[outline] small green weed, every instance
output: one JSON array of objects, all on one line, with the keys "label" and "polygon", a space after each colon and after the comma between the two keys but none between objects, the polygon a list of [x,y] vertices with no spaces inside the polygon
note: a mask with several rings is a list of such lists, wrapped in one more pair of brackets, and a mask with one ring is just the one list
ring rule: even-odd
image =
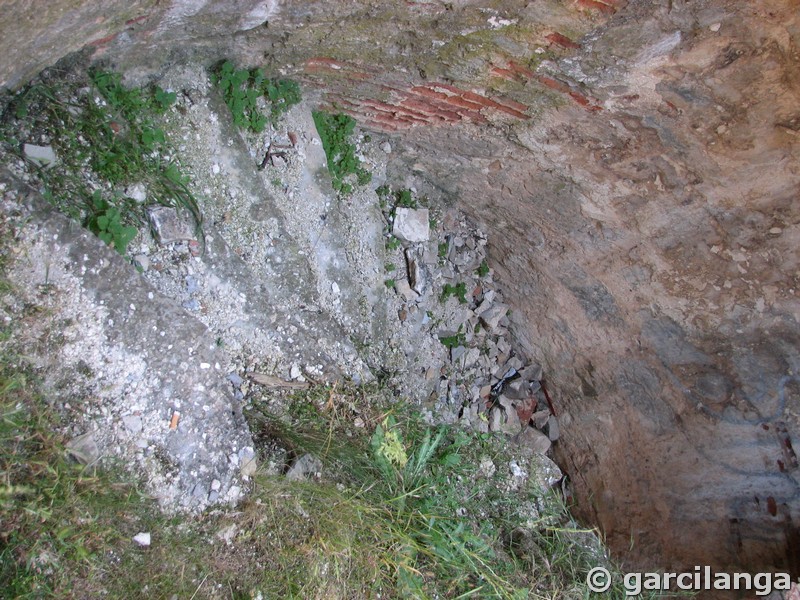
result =
[{"label": "small green weed", "polygon": [[487,261],[484,259],[481,263],[476,271],[477,276],[482,278],[486,277],[489,273],[489,269]]},{"label": "small green weed", "polygon": [[386,241],[385,244],[387,250],[393,251],[397,249],[402,245],[399,239],[393,236],[389,236]]},{"label": "small green weed", "polygon": [[411,190],[407,189],[401,189],[396,192],[396,206],[415,209],[418,208],[418,203],[416,199],[412,196]]},{"label": "small green weed", "polygon": [[390,197],[391,191],[390,187],[385,184],[380,186],[375,190],[379,200],[379,205],[382,211],[386,210],[388,206],[388,198]]},{"label": "small green weed", "polygon": [[[301,92],[298,84],[291,80],[266,78],[261,69],[237,69],[232,62],[226,60],[219,65],[212,75],[212,79],[222,92],[225,101],[231,113],[234,123],[239,127],[257,133],[261,133],[269,122],[276,122],[278,118],[301,100]],[[262,114],[258,106],[258,100],[262,96],[270,102],[270,112],[269,117]]]},{"label": "small green weed", "polygon": [[438,244],[438,256],[440,259],[444,259],[447,255],[448,250],[448,246],[449,246],[447,242],[442,242]]},{"label": "small green weed", "polygon": [[452,349],[459,346],[463,346],[466,344],[466,340],[464,332],[462,330],[464,326],[459,326],[459,328],[455,335],[449,336],[439,337],[440,341],[443,345],[449,349]]},{"label": "small green weed", "polygon": [[394,279],[390,278],[384,281],[384,285],[389,289],[394,289],[396,286],[396,282]]},{"label": "small green weed", "polygon": [[449,284],[445,284],[442,292],[440,296],[440,301],[445,302],[450,296],[454,296],[458,298],[459,303],[463,304],[467,304],[466,293],[466,285],[463,281],[455,285]]},{"label": "small green weed", "polygon": [[363,168],[355,153],[356,148],[349,139],[354,130],[356,122],[352,117],[342,114],[334,115],[319,111],[314,111],[312,115],[326,154],[328,169],[331,177],[334,190],[343,195],[350,194],[353,190],[353,183],[347,180],[354,174],[358,185],[366,185],[371,179],[371,174]]},{"label": "small green weed", "polygon": [[105,243],[112,246],[121,254],[125,254],[128,245],[137,234],[137,228],[131,225],[123,225],[122,220],[123,214],[120,209],[102,198],[101,192],[97,189],[93,196],[93,212],[87,221],[86,227],[94,233]]}]

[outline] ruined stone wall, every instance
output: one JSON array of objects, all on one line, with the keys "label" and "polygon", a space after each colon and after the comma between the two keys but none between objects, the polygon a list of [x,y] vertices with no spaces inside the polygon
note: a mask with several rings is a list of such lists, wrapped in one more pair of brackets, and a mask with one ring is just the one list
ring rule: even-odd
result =
[{"label": "ruined stone wall", "polygon": [[600,524],[618,553],[634,547],[628,562],[672,567],[709,563],[718,566],[789,567],[800,575],[798,464],[791,445],[798,432],[800,377],[798,278],[800,153],[800,24],[797,1],[624,2],[607,0],[475,2],[267,2],[220,0],[96,4],[55,1],[36,15],[19,3],[0,0],[1,13],[27,15],[22,19],[0,19],[6,29],[21,23],[28,31],[3,31],[0,76],[4,86],[14,86],[67,52],[90,44],[89,52],[138,78],[157,72],[168,62],[232,57],[301,79],[323,106],[353,114],[365,127],[393,138],[395,178],[446,203],[456,203],[490,231],[490,258],[512,304],[521,344],[542,363],[563,428],[558,458],[571,478],[583,517]]}]

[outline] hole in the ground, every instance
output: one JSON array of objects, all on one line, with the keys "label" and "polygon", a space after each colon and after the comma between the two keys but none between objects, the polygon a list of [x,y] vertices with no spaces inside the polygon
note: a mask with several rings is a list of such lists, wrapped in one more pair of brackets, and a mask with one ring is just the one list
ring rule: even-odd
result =
[{"label": "hole in the ground", "polygon": [[[747,19],[738,19],[739,2],[670,3],[670,8],[589,0],[556,7],[510,2],[498,10],[467,4],[410,3],[393,9],[406,31],[388,35],[383,11],[347,9],[338,3],[170,3],[148,9],[114,7],[113,23],[90,8],[70,9],[71,19],[52,21],[51,8],[30,16],[30,35],[3,36],[17,44],[0,62],[3,85],[17,87],[46,65],[91,41],[82,58],[120,67],[130,84],[155,81],[163,88],[134,99],[112,77],[74,84],[50,106],[46,91],[64,72],[58,67],[9,105],[3,125],[18,119],[1,141],[12,173],[41,187],[65,211],[130,259],[157,292],[178,302],[180,312],[163,305],[155,336],[182,327],[185,313],[209,327],[212,343],[184,350],[157,345],[178,377],[194,359],[210,374],[218,370],[210,346],[230,358],[238,402],[246,401],[249,372],[279,374],[285,381],[324,383],[329,375],[378,380],[423,404],[438,419],[529,437],[543,448],[552,443],[580,516],[601,527],[615,553],[633,566],[786,569],[797,575],[797,461],[792,443],[798,429],[797,139],[792,129],[799,91],[792,76],[798,17],[787,2],[773,1]],[[148,295],[115,304],[103,275],[89,273],[99,303],[92,314],[106,325],[135,322]],[[186,400],[168,395],[161,410],[178,433],[202,419],[187,408],[200,397],[195,389]],[[287,79],[302,82],[304,105],[281,116],[269,112],[293,96]],[[320,138],[311,109],[342,116]],[[271,48],[262,65],[270,79],[237,69]],[[43,252],[40,285],[62,275]],[[164,113],[146,122],[125,112],[145,106]],[[170,451],[185,459],[200,449],[174,440]],[[133,387],[144,367],[132,360],[124,375]],[[148,226],[125,216],[148,204]],[[237,57],[237,67],[221,72],[223,56]],[[128,415],[128,431],[147,428]],[[61,123],[59,133],[46,129],[49,118]],[[204,65],[218,65],[213,85]]]}]

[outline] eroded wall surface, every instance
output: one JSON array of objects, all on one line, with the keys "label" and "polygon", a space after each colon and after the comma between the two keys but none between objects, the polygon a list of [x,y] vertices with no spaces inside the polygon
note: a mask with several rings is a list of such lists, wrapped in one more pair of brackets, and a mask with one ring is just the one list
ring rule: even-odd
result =
[{"label": "eroded wall surface", "polygon": [[0,54],[1,85],[12,87],[69,51],[89,45],[87,52],[139,78],[158,73],[165,63],[189,60],[214,61],[225,56],[301,79],[323,106],[353,114],[363,126],[394,139],[396,180],[463,208],[491,232],[491,259],[514,307],[514,319],[528,353],[548,366],[546,376],[562,425],[559,459],[571,479],[583,516],[601,525],[613,547],[633,565],[787,567],[800,574],[798,463],[791,444],[800,430],[799,186],[800,182],[800,21],[797,1],[629,2],[623,0],[398,2],[205,1],[73,3],[54,0],[45,11],[32,11],[27,4],[0,0],[5,51]]}]

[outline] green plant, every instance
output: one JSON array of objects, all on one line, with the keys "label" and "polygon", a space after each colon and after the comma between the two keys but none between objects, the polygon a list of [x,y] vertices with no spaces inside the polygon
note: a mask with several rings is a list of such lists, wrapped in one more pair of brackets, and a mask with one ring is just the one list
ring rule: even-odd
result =
[{"label": "green plant", "polygon": [[130,225],[124,225],[122,221],[123,215],[119,208],[111,204],[102,198],[101,192],[97,189],[93,196],[93,211],[87,220],[87,228],[100,238],[103,242],[114,247],[119,253],[124,255],[128,245],[137,234],[137,228]]},{"label": "green plant", "polygon": [[298,83],[292,80],[284,79],[266,79],[263,87],[266,95],[270,102],[270,112],[272,120],[276,120],[293,106],[301,101],[301,92]]},{"label": "green plant", "polygon": [[389,289],[394,289],[396,286],[396,282],[394,279],[390,278],[391,279],[387,279],[384,281],[384,285]]},{"label": "green plant", "polygon": [[382,210],[386,210],[388,203],[388,199],[391,193],[391,188],[385,184],[380,186],[375,190],[379,200],[379,205]]},{"label": "green plant", "polygon": [[392,272],[396,270],[396,265],[392,263],[386,263],[385,266],[385,270],[388,272]]},{"label": "green plant", "polygon": [[331,177],[334,190],[345,195],[351,193],[353,189],[352,183],[345,180],[354,175],[359,185],[364,185],[371,180],[371,174],[362,167],[360,161],[355,154],[355,147],[349,140],[356,123],[352,117],[342,114],[333,115],[320,111],[314,111],[312,115],[326,154],[328,169]]},{"label": "green plant", "polygon": [[[168,156],[174,154],[165,132],[159,124],[160,115],[174,103],[177,95],[155,86],[140,89],[123,87],[120,74],[97,69],[89,72],[87,79],[75,78],[68,83],[53,81],[35,84],[21,91],[13,98],[4,114],[2,129],[19,131],[21,136],[43,134],[50,140],[58,158],[57,165],[47,169],[36,169],[34,175],[42,184],[43,196],[63,212],[79,221],[119,249],[128,245],[133,227],[145,223],[144,210],[149,203],[187,209],[192,214],[201,237],[202,213],[177,162]],[[147,189],[147,201],[143,204],[116,200],[106,206],[98,196],[98,183],[104,194],[110,190],[119,198],[119,187],[142,183]],[[21,148],[17,145],[3,148],[18,155]]]},{"label": "green plant", "polygon": [[463,324],[454,335],[448,336],[444,336],[439,338],[442,344],[449,349],[452,349],[456,347],[466,345],[466,340],[465,335],[462,330],[463,328]]},{"label": "green plant", "polygon": [[399,239],[393,236],[389,236],[385,243],[386,249],[392,251],[397,249],[402,245]]},{"label": "green plant", "polygon": [[[337,529],[324,521],[331,503],[345,511],[353,533],[346,551],[341,544],[331,560],[341,569],[340,557],[370,555],[379,567],[378,571],[350,570],[348,580],[339,591],[346,596],[351,589],[357,597],[379,593],[386,598],[593,598],[586,586],[586,573],[599,564],[611,569],[596,538],[571,522],[561,499],[536,488],[532,480],[517,492],[510,492],[498,482],[505,475],[480,476],[475,466],[490,457],[505,456],[505,441],[491,434],[476,434],[449,427],[429,427],[420,421],[412,407],[397,402],[385,409],[385,396],[370,397],[375,391],[349,391],[324,386],[298,394],[290,414],[280,419],[258,409],[251,419],[255,431],[266,421],[268,434],[298,454],[310,452],[328,465],[327,472],[339,482],[339,498],[328,500],[322,514],[306,517],[316,536],[328,541]],[[371,428],[352,429],[352,411],[357,411],[363,421],[374,423]],[[309,597],[311,589],[305,577],[299,585]],[[330,493],[323,482],[319,493],[327,499]],[[371,586],[357,578],[370,576]],[[625,594],[618,583],[613,593]]]},{"label": "green plant", "polygon": [[412,196],[411,190],[407,189],[400,189],[396,194],[396,206],[408,208],[417,208],[418,206],[417,200]]},{"label": "green plant", "polygon": [[[291,80],[266,78],[261,69],[237,69],[231,61],[226,60],[219,65],[212,75],[212,79],[221,91],[226,104],[230,111],[234,122],[237,126],[259,134],[270,121],[274,122],[292,106],[301,100],[299,85]],[[263,96],[270,101],[270,113],[269,117],[262,114],[258,106],[258,100]]]},{"label": "green plant", "polygon": [[477,276],[481,278],[486,277],[489,273],[489,269],[487,261],[484,259],[480,264],[476,272]]},{"label": "green plant", "polygon": [[463,304],[467,303],[466,294],[466,285],[463,281],[455,285],[449,284],[445,284],[442,292],[440,296],[440,301],[444,302],[451,296],[457,297],[459,302]]},{"label": "green plant", "polygon": [[438,256],[440,259],[444,259],[446,257],[448,249],[448,243],[446,242],[442,242],[438,244]]}]

